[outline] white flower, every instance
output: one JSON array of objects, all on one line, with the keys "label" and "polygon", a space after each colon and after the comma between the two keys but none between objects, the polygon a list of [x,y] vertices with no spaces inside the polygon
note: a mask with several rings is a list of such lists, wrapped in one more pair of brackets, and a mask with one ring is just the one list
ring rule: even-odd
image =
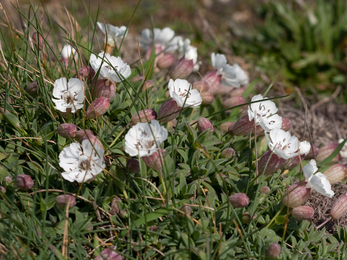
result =
[{"label": "white flower", "polygon": [[[131,72],[130,66],[123,62],[123,60],[119,57],[111,56],[110,54],[101,52],[97,56],[93,54],[91,54],[90,59],[90,63],[94,70],[98,72],[100,68],[100,74],[101,78],[105,78],[111,81],[112,82],[121,82],[122,78],[117,75],[121,74],[124,78],[128,78],[130,76]],[[111,64],[112,66],[109,65]]]},{"label": "white flower", "polygon": [[307,188],[311,188],[315,190],[323,195],[328,197],[331,198],[334,196],[334,192],[331,189],[331,185],[326,175],[322,174],[321,172],[317,172],[318,168],[315,160],[313,158],[307,165],[303,167],[303,170],[306,182],[307,182],[306,187]]},{"label": "white flower", "polygon": [[83,102],[85,97],[84,92],[84,82],[76,78],[70,78],[68,84],[66,78],[59,78],[54,83],[53,96],[52,100],[55,104],[55,109],[56,109],[62,112],[66,112],[66,109],[71,109],[71,112],[74,113],[79,109],[83,107]]},{"label": "white flower", "polygon": [[[163,29],[155,28],[153,30],[147,29],[142,30],[141,34],[142,38],[139,42],[141,47],[146,50],[148,50],[153,44],[154,42],[155,46],[159,46],[163,49],[166,49],[166,51],[172,51],[177,49],[177,44],[175,39],[174,41],[174,38],[175,32],[170,28],[167,27]],[[153,33],[154,31],[154,35],[153,37]]]},{"label": "white flower", "polygon": [[88,139],[82,141],[82,146],[78,143],[73,143],[63,149],[59,155],[59,165],[66,171],[61,174],[63,178],[71,182],[76,181],[80,183],[82,182],[86,182],[95,178],[97,174],[101,173],[106,165],[103,162],[104,150],[97,145],[92,145]]},{"label": "white flower", "polygon": [[192,88],[191,84],[186,80],[180,79],[176,79],[174,82],[171,78],[168,85],[170,95],[172,99],[174,99],[177,103],[177,105],[181,107],[185,107],[198,108],[202,102],[202,99],[198,90]]},{"label": "white flower", "polygon": [[76,50],[75,49],[70,46],[72,45],[67,44],[63,46],[61,53],[62,58],[64,59],[68,59],[70,56],[75,54],[76,52]]},{"label": "white flower", "polygon": [[160,144],[166,140],[168,136],[167,130],[162,126],[161,127],[157,120],[152,120],[150,125],[148,122],[144,123],[138,123],[129,130],[125,137],[125,151],[131,156],[137,156],[141,157],[145,156],[149,156],[155,153],[159,148]]},{"label": "white flower", "polygon": [[237,88],[241,86],[241,85],[248,84],[249,80],[248,77],[238,64],[235,64],[232,66],[228,64],[227,63],[226,57],[222,54],[218,54],[212,53],[211,56],[212,65],[217,71],[218,75],[222,75],[222,79],[221,84],[225,86],[232,86]]},{"label": "white flower", "polygon": [[126,26],[117,27],[110,24],[105,24],[100,22],[96,22],[98,26],[105,35],[105,45],[106,43],[111,46],[115,46],[115,41],[116,43],[117,38],[122,38],[126,36],[128,31]]},{"label": "white flower", "polygon": [[311,148],[311,144],[308,142],[306,141],[302,141],[304,142],[300,142],[299,146],[300,152],[300,154],[305,154],[307,155],[309,153]]},{"label": "white flower", "polygon": [[[278,116],[276,113],[278,110],[275,104],[275,103],[270,100],[265,100],[261,102],[253,103],[249,106],[248,107],[248,116],[250,121],[254,120],[255,124],[257,125],[261,125],[261,126],[264,130],[268,132],[272,129],[277,128],[281,128],[282,126],[282,117]],[[262,100],[267,98],[263,98],[261,94],[254,96],[251,101],[253,102],[256,101]]]},{"label": "white flower", "polygon": [[[347,158],[347,142],[346,142],[340,151],[340,153],[341,157],[346,158]],[[341,143],[345,140],[343,139],[339,139],[339,141],[337,142]]]},{"label": "white flower", "polygon": [[183,42],[183,38],[180,36],[176,36],[173,41],[175,41],[177,42],[179,57],[181,58],[184,56],[186,60],[193,60],[194,65],[194,69],[192,70],[196,71],[199,70],[200,64],[197,60],[198,56],[197,49],[196,47],[190,45],[190,41],[191,42],[189,39],[185,39]]}]

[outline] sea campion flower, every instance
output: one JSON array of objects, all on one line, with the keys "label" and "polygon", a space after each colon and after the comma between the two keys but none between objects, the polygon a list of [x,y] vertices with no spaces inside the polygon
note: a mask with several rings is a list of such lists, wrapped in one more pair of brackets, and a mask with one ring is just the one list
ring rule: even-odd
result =
[{"label": "sea campion flower", "polygon": [[193,71],[198,71],[200,66],[200,64],[197,60],[198,56],[197,49],[196,47],[190,45],[191,42],[190,39],[185,39],[183,42],[183,38],[180,36],[175,37],[175,38],[177,42],[178,48],[179,57],[181,58],[183,57],[187,60],[192,60],[194,64],[194,68]]},{"label": "sea campion flower", "polygon": [[171,98],[175,100],[180,107],[185,107],[198,108],[200,105],[202,101],[200,94],[196,89],[192,89],[191,85],[187,80],[177,79],[174,82],[171,78],[168,86]]},{"label": "sea campion flower", "polygon": [[82,140],[82,146],[78,143],[72,143],[68,146],[63,149],[59,155],[59,165],[66,171],[62,173],[62,177],[67,180],[71,182],[77,181],[79,183],[86,182],[94,179],[98,174],[102,172],[105,166],[103,159],[104,152],[103,148],[96,144],[96,142],[91,143],[88,139]]},{"label": "sea campion flower", "polygon": [[63,46],[61,53],[62,58],[65,60],[65,59],[69,59],[72,55],[75,55],[76,51],[71,45],[67,44]]},{"label": "sea campion flower", "polygon": [[55,104],[55,109],[56,109],[62,112],[67,112],[67,109],[71,110],[72,113],[75,113],[79,109],[83,107],[83,102],[85,97],[84,92],[84,82],[76,78],[70,78],[68,82],[67,82],[66,78],[59,78],[54,83],[53,96],[54,98],[52,99]]},{"label": "sea campion flower", "polygon": [[142,30],[141,34],[142,38],[139,42],[140,43],[140,47],[146,50],[150,49],[153,45],[154,43],[155,47],[160,47],[163,51],[164,49],[167,51],[172,51],[177,49],[177,45],[173,40],[175,33],[171,28],[166,27],[165,29],[154,28],[153,31],[150,29],[146,29]]},{"label": "sea campion flower", "polygon": [[130,76],[131,72],[130,66],[123,62],[123,60],[119,57],[111,56],[110,54],[101,52],[97,56],[93,54],[91,54],[90,59],[90,63],[93,68],[96,72],[100,70],[100,77],[103,78],[110,80],[112,82],[121,82],[123,78],[127,78]]},{"label": "sea campion flower", "polygon": [[[270,100],[263,100],[265,101],[254,103],[252,103],[248,108],[248,116],[250,121],[254,120],[254,121],[256,125],[260,125],[264,130],[268,132],[272,129],[277,128],[281,128],[282,126],[282,117],[281,117],[276,114],[278,110],[274,102]],[[267,98],[263,98],[261,94],[258,95],[254,96],[251,101],[253,101],[251,102],[262,100]]]},{"label": "sea campion flower", "polygon": [[328,197],[331,198],[334,196],[334,192],[331,189],[331,185],[326,175],[322,174],[321,172],[317,172],[318,168],[315,160],[313,158],[307,165],[303,167],[303,170],[306,182],[307,182],[306,187],[315,190],[323,195]]},{"label": "sea campion flower", "polygon": [[160,144],[166,140],[168,136],[167,130],[162,126],[161,127],[157,120],[152,120],[150,124],[148,122],[144,123],[138,123],[131,128],[128,132],[125,137],[125,151],[131,156],[138,156],[140,157],[149,156],[155,153],[159,148]]},{"label": "sea campion flower", "polygon": [[232,86],[237,88],[241,86],[241,85],[248,84],[249,80],[248,77],[238,64],[235,64],[232,66],[228,64],[225,55],[212,53],[211,58],[212,66],[217,70],[217,74],[222,75],[221,82],[222,86]]},{"label": "sea campion flower", "polygon": [[99,22],[97,22],[97,24],[101,31],[105,34],[105,38],[104,43],[106,44],[114,47],[115,45],[116,40],[119,38],[125,37],[127,34],[128,33],[127,28],[126,26],[117,27],[110,24],[106,24]]}]

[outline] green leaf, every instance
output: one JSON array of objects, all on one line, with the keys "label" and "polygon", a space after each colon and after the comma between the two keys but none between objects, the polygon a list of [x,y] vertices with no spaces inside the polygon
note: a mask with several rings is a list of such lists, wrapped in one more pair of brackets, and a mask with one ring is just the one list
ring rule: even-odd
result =
[{"label": "green leaf", "polygon": [[153,212],[147,214],[139,218],[133,222],[133,226],[136,227],[140,226],[141,225],[157,219],[167,214],[172,211],[172,208],[170,207],[166,208],[160,208]]},{"label": "green leaf", "polygon": [[329,156],[324,160],[318,163],[318,167],[322,167],[320,166],[330,163],[333,158],[338,155],[338,154],[346,142],[347,140],[346,138],[343,142],[342,141],[330,156]]}]

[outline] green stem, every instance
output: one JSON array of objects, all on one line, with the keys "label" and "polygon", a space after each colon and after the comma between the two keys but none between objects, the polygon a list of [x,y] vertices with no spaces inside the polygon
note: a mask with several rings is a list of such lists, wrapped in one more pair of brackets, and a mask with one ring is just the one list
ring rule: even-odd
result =
[{"label": "green stem", "polygon": [[280,213],[283,209],[285,206],[284,204],[281,208],[271,220],[267,226],[265,227],[268,228],[269,228],[272,223]]}]

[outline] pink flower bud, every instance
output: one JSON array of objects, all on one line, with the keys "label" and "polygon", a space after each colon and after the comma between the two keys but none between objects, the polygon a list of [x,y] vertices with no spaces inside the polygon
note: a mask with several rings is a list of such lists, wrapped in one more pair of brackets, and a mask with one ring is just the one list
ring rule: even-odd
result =
[{"label": "pink flower bud", "polygon": [[105,150],[103,145],[102,143],[96,136],[92,135],[85,135],[82,140],[82,142],[85,140],[89,140],[90,142],[93,146],[97,146],[99,148],[103,150]]},{"label": "pink flower bud", "polygon": [[[155,45],[155,55],[157,55],[155,62],[155,66],[156,66],[158,59],[162,57],[163,56],[164,56],[163,50],[162,46],[158,45]],[[153,46],[150,46],[148,50],[146,52],[145,56],[146,60],[149,60],[151,55]]]},{"label": "pink flower bud", "polygon": [[139,173],[140,171],[140,165],[138,160],[134,158],[130,158],[132,159],[128,159],[126,163],[126,167],[129,172],[134,173]]},{"label": "pink flower bud", "polygon": [[111,207],[109,213],[112,215],[118,215],[120,212],[119,204],[121,201],[121,200],[118,196],[114,196],[113,200],[112,198]]},{"label": "pink flower bud", "polygon": [[268,186],[262,186],[259,190],[260,193],[264,194],[268,194],[271,190]]},{"label": "pink flower bud", "polygon": [[71,123],[64,123],[60,125],[59,125],[57,129],[57,133],[61,136],[65,138],[74,138],[76,136],[77,130],[77,126]]},{"label": "pink flower bud", "polygon": [[231,127],[231,131],[233,127],[233,124],[234,126],[235,122],[224,122],[226,123],[222,123],[219,128],[221,131],[225,133],[228,132],[229,127]]},{"label": "pink flower bud", "polygon": [[212,123],[207,118],[203,118],[203,117],[198,120],[197,127],[199,132],[203,132],[208,129],[210,129],[210,132],[213,132],[214,129]]},{"label": "pink flower bud", "polygon": [[192,209],[190,208],[192,207],[190,207],[186,205],[181,208],[181,209],[187,216],[191,216]]},{"label": "pink flower bud", "polygon": [[202,103],[203,105],[207,105],[211,104],[214,100],[214,95],[212,93],[208,92],[204,92],[200,93],[200,95],[202,99]]},{"label": "pink flower bud", "polygon": [[[319,152],[319,148],[315,145],[311,145],[311,147],[309,153],[306,155],[305,160],[308,160],[315,159]],[[312,149],[313,147],[313,151]]]},{"label": "pink flower bud", "polygon": [[30,176],[25,174],[20,174],[16,177],[15,184],[18,189],[26,191],[30,189],[31,189],[34,184],[34,182]]},{"label": "pink flower bud", "polygon": [[271,243],[266,252],[266,256],[269,258],[278,258],[280,256],[281,250],[281,246],[277,243]]},{"label": "pink flower bud", "polygon": [[179,112],[181,109],[182,108],[178,106],[176,101],[171,98],[170,98],[162,104],[159,110],[158,115],[158,120],[162,123],[168,122],[172,120],[176,119],[179,114]]},{"label": "pink flower bud", "polygon": [[207,92],[209,90],[209,86],[208,83],[202,80],[200,81],[194,82],[192,85],[192,87],[193,89],[197,89],[200,93]]},{"label": "pink flower bud", "polygon": [[331,185],[339,182],[343,180],[347,175],[347,170],[344,164],[335,164],[328,168],[324,173],[329,181]]},{"label": "pink flower bud", "polygon": [[249,135],[250,133],[254,133],[254,132],[256,128],[256,132],[257,136],[265,133],[264,132],[264,131],[260,125],[257,125],[255,128],[254,121],[255,120],[251,120],[250,122],[248,115],[245,115],[236,122],[234,126],[232,131],[234,135],[240,136],[243,135]]},{"label": "pink flower bud", "polygon": [[193,60],[187,60],[183,57],[177,62],[175,64],[170,74],[172,79],[175,80],[179,78],[181,79],[185,79],[186,78],[190,75],[194,68],[194,64]]},{"label": "pink flower bud", "polygon": [[296,219],[301,221],[302,220],[311,220],[313,217],[315,212],[313,208],[309,206],[300,206],[293,208],[292,212],[292,216]]},{"label": "pink flower bud", "polygon": [[37,85],[37,83],[38,82],[34,81],[28,85],[26,89],[26,91],[30,96],[35,97],[38,95],[39,89]]},{"label": "pink flower bud", "polygon": [[288,207],[294,208],[299,206],[306,202],[309,198],[311,194],[311,189],[304,187],[306,186],[306,182],[302,181],[300,182],[294,183],[293,185],[289,186],[289,187],[285,196],[283,197],[282,202]]},{"label": "pink flower bud", "polygon": [[142,90],[143,89],[144,90],[149,89],[149,88],[154,86],[154,81],[152,80],[146,80],[144,83]]},{"label": "pink flower bud", "polygon": [[262,155],[258,163],[258,174],[262,174],[269,175],[274,173],[278,170],[282,168],[286,165],[287,161],[287,160],[284,159],[279,157],[274,153],[270,150],[268,150]]},{"label": "pink flower bud", "polygon": [[236,96],[238,97],[233,97],[226,99],[223,103],[223,107],[226,108],[230,108],[235,106],[240,105],[245,103],[245,99],[241,96]]},{"label": "pink flower bud", "polygon": [[109,248],[105,248],[101,253],[101,254],[95,257],[94,260],[123,260],[123,257],[113,250],[114,249]]},{"label": "pink flower bud", "polygon": [[295,167],[300,164],[300,160],[302,162],[305,158],[306,157],[305,154],[301,154],[303,155],[300,155],[300,159],[299,156],[296,156],[290,159],[289,160],[288,164],[286,165],[286,169],[291,169]]},{"label": "pink flower bud", "polygon": [[232,158],[235,154],[236,153],[234,149],[232,148],[227,148],[223,150],[221,154],[221,157],[224,158]]},{"label": "pink flower bud", "polygon": [[208,91],[213,94],[221,87],[221,75],[218,75],[216,70],[215,70],[211,72],[210,72],[204,76],[202,80],[206,82],[208,85],[209,86],[209,90]]},{"label": "pink flower bud", "polygon": [[[251,221],[251,217],[249,212],[244,212],[243,214],[242,212],[241,222],[244,224],[249,224]],[[256,219],[256,215],[253,215],[253,219]]]},{"label": "pink flower bud", "polygon": [[78,131],[77,132],[75,136],[75,139],[79,142],[81,143],[85,136],[94,136],[92,132],[93,131],[91,131],[88,129],[82,129]]},{"label": "pink flower bud", "polygon": [[[323,161],[325,159],[331,155],[338,146],[340,144],[336,143],[329,143],[331,144],[324,145],[324,146],[320,148],[318,155],[316,157],[316,161],[319,162]],[[338,154],[330,161],[333,162],[338,162],[341,158],[340,154]]]},{"label": "pink flower bud", "polygon": [[177,120],[175,119],[172,120],[167,123],[167,129],[169,130],[174,128],[174,126],[175,128],[177,124]]},{"label": "pink flower bud", "polygon": [[61,209],[65,209],[68,203],[69,205],[69,209],[70,209],[76,205],[76,200],[74,196],[68,195],[64,195],[64,194],[56,197],[56,206]]},{"label": "pink flower bud", "polygon": [[134,114],[131,118],[131,123],[134,125],[140,122],[144,123],[145,122],[151,122],[151,120],[153,120],[157,119],[157,114],[155,110],[153,109],[144,109],[146,110],[142,110],[137,113]]},{"label": "pink flower bud", "polygon": [[0,186],[0,193],[6,193],[6,188],[2,186]]},{"label": "pink flower bud", "polygon": [[104,97],[110,100],[111,100],[114,98],[116,91],[116,83],[114,82],[112,82],[107,79],[98,79],[95,86],[92,89],[92,94],[95,98]]},{"label": "pink flower bud", "polygon": [[245,90],[245,89],[244,87],[240,87],[240,88],[233,89],[230,93],[230,97],[242,96]]},{"label": "pink flower bud", "polygon": [[141,157],[141,158],[147,166],[159,172],[160,170],[161,172],[162,164],[162,160],[164,160],[163,153],[162,149],[160,147],[156,152],[149,156],[145,156]]},{"label": "pink flower bud", "polygon": [[224,95],[229,95],[230,97],[230,93],[232,92],[233,89],[234,91],[234,87],[226,87],[222,86],[213,94],[215,95],[219,95],[223,96]]},{"label": "pink flower bud", "polygon": [[39,50],[43,50],[44,46],[44,40],[42,36],[37,32],[34,32],[32,35],[32,40],[34,44],[35,49],[38,45],[39,49]]},{"label": "pink flower bud", "polygon": [[249,200],[248,196],[244,193],[236,193],[230,196],[229,197],[229,201],[234,208],[243,208],[249,205]]},{"label": "pink flower bud", "polygon": [[282,124],[281,129],[285,131],[288,131],[291,127],[291,123],[289,119],[287,118],[282,118]]},{"label": "pink flower bud", "polygon": [[334,203],[330,211],[330,216],[335,220],[340,218],[347,213],[347,193],[346,193],[342,195],[334,202]]},{"label": "pink flower bud", "polygon": [[157,64],[158,68],[160,69],[164,69],[169,67],[174,63],[175,59],[175,57],[171,54],[165,54],[165,55],[159,58]]},{"label": "pink flower bud", "polygon": [[4,179],[6,185],[9,185],[12,181],[12,177],[10,176],[6,176]]},{"label": "pink flower bud", "polygon": [[109,108],[110,104],[109,100],[107,98],[103,97],[99,97],[91,103],[86,112],[86,117],[89,118],[94,119],[106,113]]},{"label": "pink flower bud", "polygon": [[92,82],[93,79],[95,75],[95,71],[92,67],[88,66],[85,66],[81,68],[78,71],[78,75],[80,79],[88,82]]}]

